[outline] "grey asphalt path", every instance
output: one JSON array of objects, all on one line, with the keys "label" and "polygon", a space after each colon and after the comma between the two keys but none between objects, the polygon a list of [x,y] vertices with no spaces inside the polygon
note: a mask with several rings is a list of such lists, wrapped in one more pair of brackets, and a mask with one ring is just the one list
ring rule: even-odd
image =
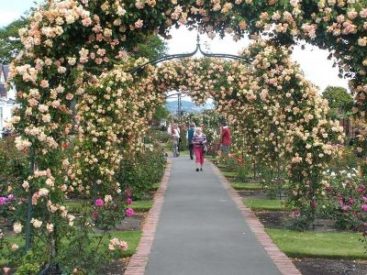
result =
[{"label": "grey asphalt path", "polygon": [[193,162],[186,155],[178,158],[174,158],[171,175],[162,210],[145,275],[269,275],[280,274],[277,268],[258,241],[248,226],[240,212],[222,185],[219,179],[212,170],[210,164],[205,165],[203,172],[195,172]]}]

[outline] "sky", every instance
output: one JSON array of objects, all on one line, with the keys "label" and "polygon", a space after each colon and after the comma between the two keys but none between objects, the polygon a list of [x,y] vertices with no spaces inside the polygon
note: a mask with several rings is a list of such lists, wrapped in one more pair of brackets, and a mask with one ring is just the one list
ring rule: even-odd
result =
[{"label": "sky", "polygon": [[[295,47],[292,57],[301,67],[307,79],[319,87],[321,92],[328,86],[340,86],[348,88],[348,81],[338,77],[338,69],[332,67],[332,61],[327,59],[328,51],[319,49],[308,44],[306,48],[304,51],[298,46]],[[244,48],[249,44],[249,39],[245,38],[236,42],[229,36],[224,37],[224,39],[216,38],[212,40],[205,35],[201,35],[201,43],[204,50],[214,53],[238,54]],[[22,15],[32,7],[33,7],[44,0],[0,0],[1,5],[0,12],[0,28],[5,26]],[[179,29],[172,29],[170,33],[173,38],[167,41],[168,49],[168,54],[179,53],[185,53],[193,51],[196,46],[196,32],[187,30],[184,26]]]}]

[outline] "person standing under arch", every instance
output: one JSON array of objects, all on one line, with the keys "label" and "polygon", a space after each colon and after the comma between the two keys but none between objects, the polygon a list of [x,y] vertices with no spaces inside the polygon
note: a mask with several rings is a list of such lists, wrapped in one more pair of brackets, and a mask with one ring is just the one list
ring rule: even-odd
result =
[{"label": "person standing under arch", "polygon": [[226,122],[224,121],[223,120],[222,125],[220,132],[221,139],[220,144],[220,148],[223,156],[227,157],[230,151],[231,139],[231,132]]},{"label": "person standing under arch", "polygon": [[178,145],[180,136],[177,124],[173,123],[170,130],[170,134],[172,139],[173,153],[173,157],[177,157],[179,156]]},{"label": "person standing under arch", "polygon": [[195,153],[196,171],[203,171],[202,166],[203,168],[204,160],[204,148],[206,148],[207,138],[206,140],[206,135],[202,133],[202,129],[199,127],[195,129],[195,133],[192,140],[194,152]]},{"label": "person standing under arch", "polygon": [[191,122],[189,128],[187,132],[187,138],[189,151],[190,155],[190,159],[193,160],[194,152],[194,146],[192,142],[195,132],[195,123],[193,122]]}]

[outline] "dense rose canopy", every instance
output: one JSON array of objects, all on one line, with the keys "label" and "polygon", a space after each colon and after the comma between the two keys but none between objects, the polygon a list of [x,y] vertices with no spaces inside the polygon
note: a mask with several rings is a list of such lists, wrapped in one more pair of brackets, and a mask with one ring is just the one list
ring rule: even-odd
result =
[{"label": "dense rose canopy", "polygon": [[[119,163],[126,152],[132,153],[140,148],[141,139],[156,105],[162,102],[164,92],[172,88],[187,91],[198,104],[212,96],[218,104],[218,111],[224,113],[232,123],[238,126],[238,131],[250,137],[248,146],[257,142],[258,153],[269,163],[280,157],[287,159],[286,166],[292,180],[294,197],[307,200],[314,199],[320,187],[316,178],[336,150],[335,144],[342,141],[340,127],[326,118],[327,105],[317,94],[317,90],[305,80],[299,68],[290,61],[288,48],[274,45],[289,45],[300,39],[330,50],[342,73],[352,77],[351,86],[356,98],[355,112],[361,116],[361,125],[365,122],[367,86],[366,74],[367,58],[367,8],[365,2],[356,0],[268,1],[239,0],[227,1],[176,1],[137,0],[133,1],[109,0],[54,0],[33,13],[28,27],[19,31],[24,49],[14,61],[11,68],[11,80],[18,89],[17,98],[19,106],[11,122],[20,136],[16,140],[17,149],[31,153],[32,171],[21,186],[13,186],[20,198],[31,198],[34,230],[48,234],[54,232],[52,224],[57,223],[66,228],[73,225],[74,216],[70,215],[63,203],[65,196],[71,192],[79,191],[91,199],[108,195],[118,196],[121,190],[114,177]],[[136,46],[147,34],[158,33],[166,35],[170,27],[184,24],[210,35],[229,33],[236,39],[247,33],[254,34],[264,33],[274,43],[257,42],[243,53],[250,65],[209,60],[169,63],[157,68],[149,67],[142,76],[130,74],[130,70],[141,62],[135,63],[133,57]],[[66,156],[73,149],[73,160]],[[361,141],[367,133],[362,128]],[[17,221],[17,229],[22,224]]]}]

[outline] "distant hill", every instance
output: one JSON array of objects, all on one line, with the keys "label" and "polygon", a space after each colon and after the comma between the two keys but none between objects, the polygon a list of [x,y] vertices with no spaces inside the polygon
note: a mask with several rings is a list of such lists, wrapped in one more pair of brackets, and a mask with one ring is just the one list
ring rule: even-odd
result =
[{"label": "distant hill", "polygon": [[[199,113],[205,110],[212,109],[214,109],[214,107],[213,103],[206,103],[203,105],[198,106],[194,103],[190,101],[187,101],[183,100],[182,103],[182,109],[184,112],[191,113]],[[177,113],[177,101],[166,101],[166,107],[170,113]]]}]

